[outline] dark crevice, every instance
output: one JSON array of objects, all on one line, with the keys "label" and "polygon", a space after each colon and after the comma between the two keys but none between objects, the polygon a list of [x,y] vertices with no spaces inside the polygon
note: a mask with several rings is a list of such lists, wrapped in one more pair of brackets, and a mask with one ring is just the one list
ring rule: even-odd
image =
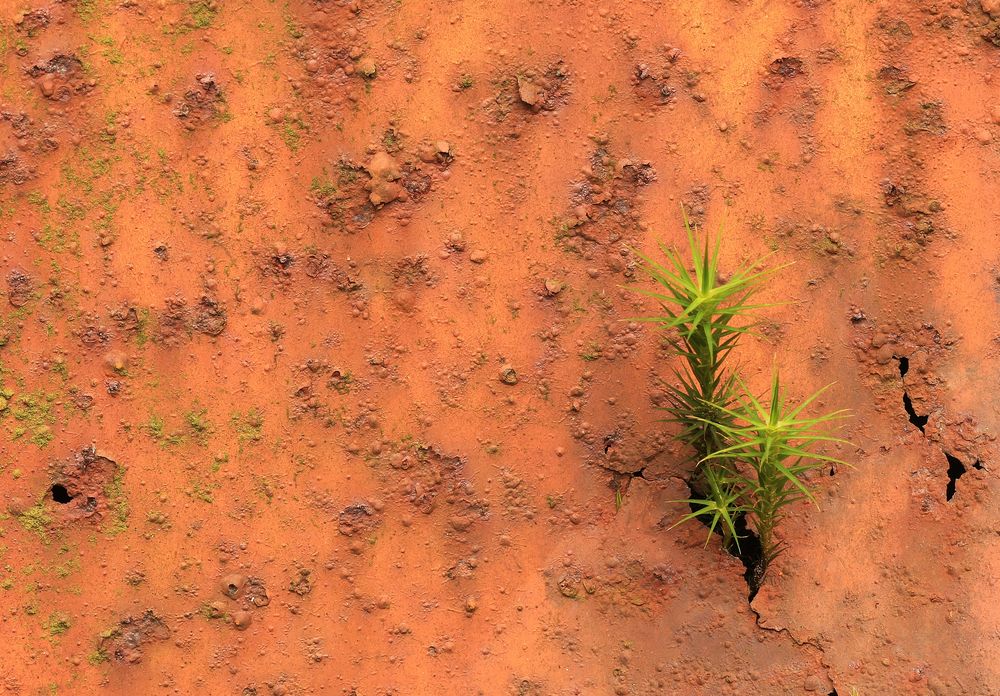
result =
[{"label": "dark crevice", "polygon": [[620,434],[617,432],[611,432],[603,437],[604,451],[605,454],[608,454],[612,447],[613,447],[618,443],[621,438]]},{"label": "dark crevice", "polygon": [[[621,471],[613,467],[606,464],[599,463],[599,465],[608,472],[612,474],[612,480],[611,485],[614,490],[625,490],[633,478],[640,478],[647,481],[656,480],[646,478],[645,472],[652,457],[646,457],[643,466],[631,471]],[[609,455],[613,447],[622,439],[618,433],[613,432],[603,437],[603,451],[605,455]]]},{"label": "dark crevice", "polygon": [[[739,544],[732,538],[725,545],[725,551],[739,559],[745,568],[744,577],[748,587],[748,603],[753,601],[761,586],[763,580],[765,568],[761,543],[755,532],[749,528],[745,513],[741,513],[733,520]],[[707,528],[712,529],[712,516],[706,513],[696,516],[696,520]],[[687,481],[692,497],[698,498],[692,483]],[[688,503],[692,512],[696,512],[701,507],[695,503]],[[722,536],[723,531],[718,524],[712,532]]]},{"label": "dark crevice", "polygon": [[800,639],[796,636],[786,627],[774,627],[762,623],[762,617],[759,611],[751,603],[749,607],[755,618],[755,623],[757,628],[775,633],[784,634],[798,647],[807,647],[813,649],[820,654],[824,654],[824,649],[817,639],[813,638],[805,639]]},{"label": "dark crevice", "polygon": [[741,514],[735,521],[735,525],[739,539],[738,548],[734,540],[730,542],[726,550],[741,561],[745,567],[744,578],[748,587],[748,603],[752,603],[763,582],[765,567],[763,552],[759,537],[748,527],[745,514]]},{"label": "dark crevice", "polygon": [[[909,422],[915,426],[924,434],[929,417],[928,415],[918,415],[915,410],[911,399],[908,393],[905,389],[905,384],[904,382],[903,402],[904,408],[909,418]],[[907,357],[896,357],[899,364],[900,379],[904,379],[909,369],[909,361]]]},{"label": "dark crevice", "polygon": [[620,472],[603,465],[601,466],[612,475],[608,483],[609,487],[616,493],[616,500],[620,500],[619,496],[623,497],[628,491],[633,479],[639,478],[645,481],[655,481],[655,479],[647,479],[645,475],[646,465],[634,471]]},{"label": "dark crevice", "polygon": [[645,465],[639,469],[635,471],[631,472],[626,472],[630,477],[635,478],[641,478],[645,480],[645,471],[647,467]]},{"label": "dark crevice", "polygon": [[[948,472],[949,481],[946,487],[946,500],[949,501],[955,496],[957,480],[967,472],[967,468],[962,461],[947,452],[944,452],[949,465]],[[983,466],[978,459],[971,465],[978,470],[982,470]]]},{"label": "dark crevice", "polygon": [[619,471],[603,464],[599,465],[613,476],[613,486],[618,482],[624,481],[626,486],[634,478],[640,478],[647,481],[652,481],[656,479],[646,479],[645,472],[648,466],[644,466],[634,471]]},{"label": "dark crevice", "polygon": [[928,421],[929,416],[925,415],[921,416],[916,413],[909,395],[904,390],[903,399],[904,409],[908,415],[910,423],[917,427],[923,434],[925,431],[925,427]]},{"label": "dark crevice", "polygon": [[52,485],[51,492],[52,497],[55,502],[61,504],[67,504],[72,500],[74,496],[70,495],[65,486],[57,483]]},{"label": "dark crevice", "polygon": [[960,460],[947,453],[945,453],[949,465],[948,470],[949,481],[946,487],[946,500],[950,501],[953,497],[955,493],[957,480],[966,472],[966,468]]},{"label": "dark crevice", "polygon": [[[948,482],[946,486],[946,501],[951,501],[955,494],[957,481],[967,472],[966,466],[959,458],[955,457],[948,452],[943,451],[948,463]],[[929,419],[929,415],[918,415],[913,406],[911,398],[905,388],[904,381],[903,403],[910,422],[923,433]],[[907,357],[895,356],[899,364],[900,379],[904,379],[909,369],[909,361]],[[973,468],[980,470],[984,467],[979,460],[975,460],[972,464]]]},{"label": "dark crevice", "polygon": [[831,692],[829,692],[828,696],[839,696],[837,691],[835,687]]}]

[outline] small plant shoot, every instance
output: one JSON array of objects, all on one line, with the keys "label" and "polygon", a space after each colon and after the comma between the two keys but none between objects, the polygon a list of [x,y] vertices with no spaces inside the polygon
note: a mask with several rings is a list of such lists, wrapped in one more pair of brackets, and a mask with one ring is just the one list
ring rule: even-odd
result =
[{"label": "small plant shoot", "polygon": [[816,502],[804,478],[809,471],[841,461],[813,450],[817,444],[845,442],[824,433],[831,423],[848,415],[842,410],[808,418],[803,413],[825,391],[825,387],[796,405],[788,405],[775,368],[767,398],[757,398],[728,361],[741,338],[754,330],[754,312],[772,305],[754,301],[765,281],[788,265],[763,268],[764,259],[744,265],[725,277],[719,270],[722,233],[699,242],[695,230],[685,215],[684,224],[690,255],[690,266],[677,249],[660,245],[665,264],[643,256],[644,270],[657,284],[656,290],[634,289],[658,301],[663,314],[639,320],[657,324],[666,332],[668,344],[682,361],[673,371],[674,383],[667,386],[667,421],[680,427],[678,438],[691,449],[693,467],[688,482],[693,497],[683,500],[692,509],[674,525],[697,519],[723,538],[723,546],[746,559],[741,543],[752,530],[759,552],[746,571],[752,597],[763,581],[770,564],[782,550],[782,543],[775,533],[785,507],[803,499]]}]

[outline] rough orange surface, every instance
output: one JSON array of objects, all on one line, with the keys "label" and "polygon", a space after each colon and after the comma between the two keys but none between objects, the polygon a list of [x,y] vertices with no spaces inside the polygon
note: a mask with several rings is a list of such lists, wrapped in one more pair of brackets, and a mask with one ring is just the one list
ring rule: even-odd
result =
[{"label": "rough orange surface", "polygon": [[[838,694],[1000,695],[1000,511],[996,470],[1000,169],[1000,5],[992,0],[836,0],[566,1],[380,0],[3,0],[0,9],[0,306],[0,631],[0,693],[19,694]],[[834,381],[821,406],[854,411],[838,456],[852,463],[814,480],[821,507],[796,506],[782,530],[788,549],[750,605],[742,567],[697,525],[668,529],[683,513],[689,462],[659,410],[675,362],[652,327],[632,321],[658,309],[626,287],[644,284],[635,254],[682,242],[681,206],[708,231],[725,226],[724,267],[774,251],[773,263],[795,262],[768,286],[763,331],[740,348],[743,373],[760,388],[776,362],[796,398]]]}]

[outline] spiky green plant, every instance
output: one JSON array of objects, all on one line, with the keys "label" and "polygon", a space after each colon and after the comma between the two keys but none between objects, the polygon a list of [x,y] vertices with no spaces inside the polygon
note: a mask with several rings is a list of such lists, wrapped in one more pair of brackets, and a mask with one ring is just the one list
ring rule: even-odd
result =
[{"label": "spiky green plant", "polygon": [[680,425],[679,438],[693,449],[696,467],[689,481],[692,497],[684,501],[692,510],[674,525],[697,519],[709,526],[709,539],[717,531],[723,535],[723,547],[740,553],[740,530],[754,529],[761,553],[746,575],[753,591],[760,585],[769,565],[783,548],[774,532],[787,506],[804,498],[816,502],[803,477],[810,471],[841,460],[812,451],[819,442],[844,442],[823,433],[826,425],[847,414],[840,410],[809,419],[801,413],[824,392],[823,388],[793,408],[785,404],[777,370],[773,376],[768,406],[750,392],[726,362],[741,338],[756,325],[748,316],[765,305],[752,302],[764,281],[787,265],[760,270],[762,260],[746,264],[724,279],[719,276],[721,232],[712,245],[707,236],[701,244],[685,215],[684,224],[691,256],[691,270],[678,250],[660,245],[668,263],[661,265],[643,256],[646,271],[660,287],[658,291],[636,290],[659,301],[664,315],[643,319],[667,329],[670,346],[684,359],[682,368],[674,370],[677,383],[668,387],[667,421]]},{"label": "spiky green plant", "polygon": [[703,246],[697,243],[694,231],[685,214],[684,220],[693,270],[689,270],[681,254],[675,248],[659,245],[668,262],[664,266],[640,254],[645,263],[644,270],[663,290],[657,291],[636,288],[637,292],[656,299],[661,306],[664,315],[639,319],[659,324],[668,334],[668,342],[684,360],[684,369],[674,369],[677,384],[668,386],[668,421],[681,425],[680,439],[692,447],[698,462],[727,444],[716,423],[728,423],[725,409],[736,402],[735,374],[724,368],[724,362],[743,335],[755,325],[746,319],[752,312],[767,305],[753,304],[751,300],[765,279],[784,266],[756,271],[762,260],[742,266],[726,279],[719,278],[719,259],[722,234],[718,234],[713,246],[706,234]]},{"label": "spiky green plant", "polygon": [[748,316],[765,305],[755,304],[752,299],[766,279],[782,267],[757,271],[763,260],[741,266],[725,280],[719,276],[719,263],[722,233],[717,234],[713,245],[706,234],[703,244],[699,244],[689,219],[683,216],[692,267],[690,271],[678,249],[659,244],[667,262],[664,266],[640,254],[645,263],[644,270],[660,287],[661,291],[636,290],[660,302],[663,315],[640,320],[659,324],[667,333],[669,344],[684,360],[682,369],[674,369],[676,383],[668,386],[667,421],[680,425],[679,438],[693,449],[695,468],[688,481],[693,494],[712,501],[706,506],[691,500],[692,514],[684,519],[699,518],[722,533],[726,549],[734,540],[738,546],[735,522],[741,512],[729,478],[723,475],[724,462],[716,460],[706,467],[706,457],[730,444],[719,425],[733,425],[727,411],[737,403],[736,374],[726,369],[724,363],[743,335],[755,325]]},{"label": "spiky green plant", "polygon": [[[787,404],[781,388],[779,373],[775,368],[771,381],[769,403],[765,404],[741,383],[741,404],[738,408],[718,407],[727,418],[713,424],[730,444],[703,457],[713,476],[732,498],[731,509],[745,512],[760,542],[761,557],[751,584],[759,586],[770,564],[784,547],[774,533],[788,505],[804,499],[817,502],[804,478],[808,472],[834,464],[845,464],[840,459],[814,451],[814,447],[822,443],[847,443],[826,433],[833,421],[847,417],[847,411],[843,409],[812,417],[804,417],[802,412],[829,388],[824,387],[794,406]],[[703,500],[689,501],[707,508],[717,504],[715,495]]]},{"label": "spiky green plant", "polygon": [[717,532],[723,536],[723,547],[728,549],[731,543],[739,550],[739,537],[737,526],[738,520],[750,510],[743,503],[744,496],[738,480],[723,462],[712,462],[712,465],[704,467],[701,482],[705,497],[673,501],[690,504],[692,511],[673,524],[670,529],[694,519],[702,519],[709,528],[706,544],[711,540],[713,534]]}]

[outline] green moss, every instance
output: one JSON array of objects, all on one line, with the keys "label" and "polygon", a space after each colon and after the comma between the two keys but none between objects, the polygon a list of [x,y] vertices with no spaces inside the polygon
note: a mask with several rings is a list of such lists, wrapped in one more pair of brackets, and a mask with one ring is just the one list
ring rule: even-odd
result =
[{"label": "green moss", "polygon": [[88,655],[87,660],[89,664],[96,666],[108,662],[110,658],[107,652],[102,647],[98,646],[95,650]]},{"label": "green moss", "polygon": [[104,492],[108,499],[112,513],[103,531],[110,536],[115,536],[125,531],[128,527],[128,521],[130,510],[123,483],[126,468],[118,464],[113,480],[106,486]]},{"label": "green moss", "polygon": [[16,440],[30,433],[30,441],[40,448],[47,446],[53,438],[50,426],[55,422],[54,403],[56,396],[40,390],[35,392],[22,395],[16,401],[17,405],[13,410],[13,415],[20,425],[13,430],[12,438]]},{"label": "green moss", "polygon": [[208,602],[202,604],[198,611],[206,620],[214,620],[226,618],[228,614],[215,608]]},{"label": "green moss", "polygon": [[350,393],[353,381],[353,377],[352,373],[348,371],[344,371],[339,374],[339,376],[331,377],[327,384],[341,394],[346,394]]},{"label": "green moss", "polygon": [[36,236],[37,243],[45,250],[51,253],[64,253],[72,247],[75,247],[79,238],[77,233],[68,230],[63,226],[46,223],[43,227],[41,232]]},{"label": "green moss", "polygon": [[283,19],[286,31],[290,38],[295,39],[302,38],[304,34],[298,26],[297,26],[286,2],[283,9]]},{"label": "green moss", "polygon": [[311,192],[319,199],[327,198],[336,193],[337,189],[333,182],[330,180],[324,171],[322,176],[313,177],[310,187]]},{"label": "green moss", "polygon": [[200,409],[196,407],[184,414],[185,420],[196,441],[202,446],[206,445],[209,438],[214,431],[214,427],[207,416],[207,409]]},{"label": "green moss", "polygon": [[579,353],[580,358],[586,361],[595,361],[602,357],[602,347],[597,342],[591,342],[588,346],[586,350]]},{"label": "green moss", "polygon": [[206,503],[214,503],[214,498],[213,493],[221,487],[221,484],[217,482],[206,482],[193,480],[189,489],[185,492],[191,497],[200,500]]},{"label": "green moss", "polygon": [[256,442],[262,439],[264,421],[262,412],[258,408],[253,408],[248,410],[245,414],[238,412],[234,413],[231,418],[231,423],[241,443],[252,442]]},{"label": "green moss", "polygon": [[358,177],[358,170],[346,163],[341,162],[338,166],[339,173],[338,176],[338,183],[342,186],[346,186],[355,182]]},{"label": "green moss", "polygon": [[149,322],[149,310],[145,308],[138,310],[137,315],[136,330],[135,335],[137,346],[142,348],[149,340],[148,328]]},{"label": "green moss", "polygon": [[307,125],[300,119],[290,119],[286,118],[281,124],[275,124],[279,135],[289,149],[295,152],[301,147],[302,135],[309,130]]},{"label": "green moss", "polygon": [[162,439],[164,435],[164,423],[163,419],[155,414],[151,414],[147,423],[146,428],[151,437],[156,440]]},{"label": "green moss", "polygon": [[75,558],[70,558],[64,562],[53,567],[52,571],[57,577],[62,578],[68,577],[73,573],[81,569],[80,562]]},{"label": "green moss", "polygon": [[51,613],[48,618],[42,625],[50,637],[54,638],[63,634],[70,628],[72,624],[68,615],[62,612],[55,611]]},{"label": "green moss", "polygon": [[72,221],[82,220],[86,215],[86,207],[78,201],[69,199],[61,195],[57,200],[56,205],[58,212],[64,219]]},{"label": "green moss", "polygon": [[[115,46],[114,38],[108,36],[94,38],[97,43],[105,48],[100,53],[111,65],[118,65],[124,63],[124,56],[120,49]],[[108,125],[113,125],[115,119],[110,117],[107,121]]]},{"label": "green moss", "polygon": [[76,14],[82,22],[86,23],[93,19],[98,10],[97,5],[97,0],[76,0],[75,7]]},{"label": "green moss", "polygon": [[27,201],[33,206],[43,213],[47,213],[51,211],[51,208],[47,198],[43,193],[36,191],[27,193],[26,197]]},{"label": "green moss", "polygon": [[189,0],[186,15],[186,25],[188,29],[205,29],[210,27],[213,23],[218,13],[217,7],[215,3],[208,0]]},{"label": "green moss", "polygon": [[74,167],[69,164],[65,164],[62,169],[62,180],[66,184],[74,187],[87,196],[93,193],[95,183],[110,171],[114,162],[118,160],[118,156],[98,156],[86,147],[81,147],[77,154],[78,166]]},{"label": "green moss", "polygon": [[52,362],[51,371],[60,376],[64,382],[69,379],[69,374],[68,367],[64,359],[60,358]]},{"label": "green moss", "polygon": [[49,528],[52,522],[52,518],[45,506],[44,498],[38,501],[35,505],[29,508],[17,516],[18,521],[24,529],[37,535],[43,543],[48,543],[49,539]]},{"label": "green moss", "polygon": [[175,446],[181,444],[185,439],[182,433],[168,433],[165,428],[164,419],[156,414],[151,414],[147,422],[144,427],[150,437],[164,447],[171,446]]},{"label": "green moss", "polygon": [[265,477],[261,477],[256,479],[255,489],[258,495],[265,500],[269,505],[272,501],[274,496],[274,486],[268,478]]},{"label": "green moss", "polygon": [[394,128],[391,127],[384,132],[382,140],[383,146],[386,151],[390,153],[398,152],[402,146],[400,133]]},{"label": "green moss", "polygon": [[214,455],[211,467],[211,472],[216,473],[221,469],[222,465],[229,461],[229,455],[224,452]]}]

